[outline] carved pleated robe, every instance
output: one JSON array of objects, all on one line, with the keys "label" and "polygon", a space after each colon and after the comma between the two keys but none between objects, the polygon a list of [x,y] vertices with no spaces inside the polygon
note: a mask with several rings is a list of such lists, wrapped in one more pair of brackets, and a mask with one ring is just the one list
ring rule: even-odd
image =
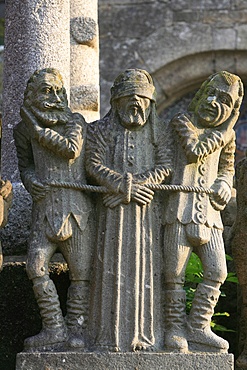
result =
[{"label": "carved pleated robe", "polygon": [[[160,261],[159,240],[158,236],[160,221],[158,201],[155,196],[150,205],[139,206],[134,200],[127,204],[120,204],[113,208],[105,207],[102,201],[103,196],[99,196],[98,205],[98,236],[95,259],[93,293],[93,331],[97,347],[118,351],[127,351],[134,350],[139,347],[146,347],[155,345],[154,300],[154,276],[160,283],[160,278],[155,272]],[[142,174],[147,183],[161,183],[167,174],[167,170],[162,166],[157,142],[155,128],[148,122],[139,131],[132,131],[124,128],[110,116],[92,125],[88,131],[87,148],[87,171],[97,184],[108,187],[110,191],[117,193],[126,173],[137,174]]]}]

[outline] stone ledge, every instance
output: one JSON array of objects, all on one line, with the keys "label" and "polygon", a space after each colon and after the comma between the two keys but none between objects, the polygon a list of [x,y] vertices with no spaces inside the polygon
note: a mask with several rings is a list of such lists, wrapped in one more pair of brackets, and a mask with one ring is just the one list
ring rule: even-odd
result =
[{"label": "stone ledge", "polygon": [[189,354],[171,353],[94,353],[72,352],[60,352],[26,353],[22,352],[17,355],[16,366],[16,370],[92,370],[159,370],[163,369],[176,370],[182,369],[191,370],[234,370],[234,358],[232,354],[194,353]]}]

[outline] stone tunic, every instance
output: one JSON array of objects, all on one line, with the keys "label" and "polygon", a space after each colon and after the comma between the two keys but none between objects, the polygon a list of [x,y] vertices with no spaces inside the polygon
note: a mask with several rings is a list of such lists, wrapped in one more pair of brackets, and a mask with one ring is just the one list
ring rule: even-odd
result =
[{"label": "stone tunic", "polygon": [[[174,171],[171,184],[176,184],[206,188],[210,188],[214,183],[221,182],[225,182],[231,189],[233,180],[234,168],[235,134],[233,129],[228,133],[221,131],[221,127],[202,129],[193,126],[189,119],[186,115],[180,114],[173,118],[169,126],[166,145],[176,149],[174,153],[172,167]],[[219,209],[215,209],[210,196],[204,193],[188,192],[175,192],[169,194],[168,204],[165,210],[164,224],[171,224],[177,221],[185,225],[192,223],[196,225],[204,225],[209,228],[223,229],[223,225],[221,219]]]}]

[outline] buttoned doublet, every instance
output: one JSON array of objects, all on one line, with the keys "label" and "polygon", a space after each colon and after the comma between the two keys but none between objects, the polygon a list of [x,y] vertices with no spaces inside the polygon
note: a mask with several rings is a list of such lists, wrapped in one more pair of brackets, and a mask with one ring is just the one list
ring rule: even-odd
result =
[{"label": "buttoned doublet", "polygon": [[[88,228],[88,219],[92,210],[90,200],[87,195],[77,190],[60,187],[50,187],[45,196],[38,201],[33,201],[32,225],[29,246],[29,262],[31,275],[47,273],[47,264],[52,255],[58,247],[64,249],[64,256],[70,264],[72,277],[73,277],[73,266],[76,271],[75,275],[81,274],[80,271],[85,270],[86,263],[81,260],[81,268],[75,264],[79,254],[81,259],[84,251],[84,260],[89,264],[92,252],[89,241]],[[31,192],[32,181],[37,180],[45,185],[50,183],[54,180],[58,182],[75,182],[86,183],[84,174],[82,127],[85,121],[81,115],[73,114],[74,120],[62,125],[55,125],[50,128],[39,126],[35,127],[31,130],[27,128],[25,122],[21,121],[16,127],[14,133],[17,150],[20,171],[22,180],[27,190]],[[37,257],[40,261],[37,267]]]},{"label": "buttoned doublet", "polygon": [[[204,262],[204,276],[219,281],[223,281],[226,273],[225,263],[210,267],[212,263],[212,255],[216,253],[217,261],[224,259],[224,248],[222,236],[223,225],[221,220],[220,211],[223,207],[215,201],[213,197],[205,193],[187,192],[170,192],[164,214],[165,234],[164,245],[167,268],[166,274],[168,280],[177,279],[181,283],[184,278],[185,263],[190,253],[186,247],[194,249]],[[224,182],[231,190],[234,172],[235,134],[233,130],[223,131],[220,127],[202,128],[196,127],[188,116],[179,114],[169,123],[166,147],[173,148],[172,179],[171,184],[176,184],[206,188],[210,188],[215,184]],[[208,252],[211,257],[206,258]],[[177,271],[177,275],[173,271]]]}]

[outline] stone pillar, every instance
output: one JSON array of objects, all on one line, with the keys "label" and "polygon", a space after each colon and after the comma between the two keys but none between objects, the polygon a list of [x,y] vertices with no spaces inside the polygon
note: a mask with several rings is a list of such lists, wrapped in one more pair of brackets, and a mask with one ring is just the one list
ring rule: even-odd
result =
[{"label": "stone pillar", "polygon": [[4,60],[3,99],[3,135],[2,152],[3,176],[8,178],[13,182],[18,179],[18,173],[15,150],[12,135],[12,129],[20,120],[19,110],[23,99],[23,93],[28,79],[35,70],[46,67],[53,67],[59,69],[63,75],[68,94],[69,92],[70,56],[69,22],[70,0],[7,0],[6,5],[5,53]]},{"label": "stone pillar", "polygon": [[16,153],[13,137],[13,127],[21,120],[19,112],[23,99],[23,93],[28,79],[35,70],[47,67],[54,67],[61,71],[63,76],[68,95],[69,95],[70,83],[69,79],[70,73],[70,0],[6,0],[6,18],[3,87],[3,123],[2,146],[2,177],[11,181],[13,185],[14,197],[13,205],[10,212],[8,226],[1,231],[1,236],[4,253],[14,254],[25,253],[25,247],[29,232],[29,226],[31,214],[30,197],[24,190],[19,178]]},{"label": "stone pillar", "polygon": [[70,73],[71,88],[70,93],[71,99],[70,106],[73,111],[80,112],[88,122],[95,120],[99,118],[99,62],[98,29],[98,0],[71,0],[70,3],[71,29],[71,58]]}]

